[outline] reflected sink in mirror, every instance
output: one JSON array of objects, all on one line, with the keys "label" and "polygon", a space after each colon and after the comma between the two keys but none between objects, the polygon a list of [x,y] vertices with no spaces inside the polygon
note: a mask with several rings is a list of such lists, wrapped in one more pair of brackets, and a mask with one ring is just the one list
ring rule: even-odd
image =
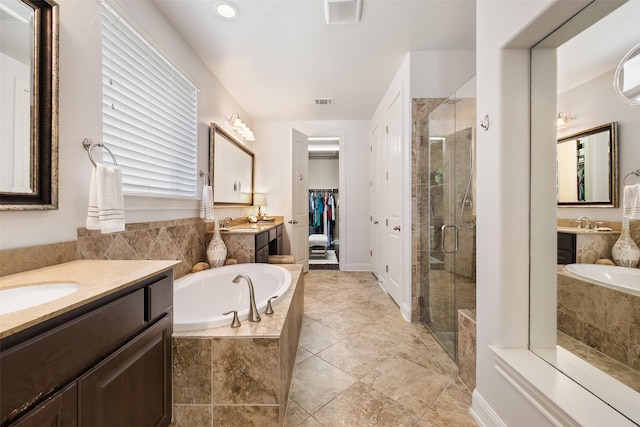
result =
[{"label": "reflected sink in mirror", "polygon": [[81,288],[80,284],[74,283],[48,283],[46,284],[39,284],[23,286],[7,289],[0,290],[0,315],[6,314],[32,307],[59,299],[75,292]]}]

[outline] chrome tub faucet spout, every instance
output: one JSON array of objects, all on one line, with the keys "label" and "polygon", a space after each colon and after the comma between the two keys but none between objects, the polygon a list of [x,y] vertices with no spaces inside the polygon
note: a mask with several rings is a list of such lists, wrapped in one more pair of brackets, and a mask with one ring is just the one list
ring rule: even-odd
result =
[{"label": "chrome tub faucet spout", "polygon": [[253,284],[251,280],[248,276],[242,274],[238,274],[233,280],[233,284],[238,284],[243,277],[246,280],[249,288],[250,298],[250,305],[249,309],[248,320],[252,322],[260,322],[261,318],[258,312],[255,301],[254,290]]}]

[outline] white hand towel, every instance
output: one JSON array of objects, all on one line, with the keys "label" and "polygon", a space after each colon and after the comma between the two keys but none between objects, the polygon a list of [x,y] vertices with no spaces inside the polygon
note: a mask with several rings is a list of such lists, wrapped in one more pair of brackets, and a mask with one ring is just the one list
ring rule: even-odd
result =
[{"label": "white hand towel", "polygon": [[124,205],[122,185],[122,177],[120,168],[116,167],[108,167],[98,164],[92,172],[89,196],[89,204],[86,225],[86,229],[99,229],[103,233],[111,233],[125,230],[124,209]]},{"label": "white hand towel", "polygon": [[632,220],[640,220],[640,184],[635,184],[633,185],[625,185],[623,195],[623,217]]},{"label": "white hand towel", "polygon": [[210,222],[214,221],[213,195],[213,191],[211,185],[203,185],[203,191],[202,200],[200,214],[200,218],[204,218],[206,222]]}]

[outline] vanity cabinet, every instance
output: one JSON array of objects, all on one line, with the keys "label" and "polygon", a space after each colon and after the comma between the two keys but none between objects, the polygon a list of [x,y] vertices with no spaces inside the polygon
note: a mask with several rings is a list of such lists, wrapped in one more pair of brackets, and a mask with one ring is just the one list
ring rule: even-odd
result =
[{"label": "vanity cabinet", "polygon": [[255,236],[255,263],[267,263],[269,255],[282,255],[282,223],[270,229],[260,233]]},{"label": "vanity cabinet", "polygon": [[114,426],[127,425],[143,427],[169,425],[171,418],[171,349],[173,298],[173,271],[168,270],[131,285],[114,293],[0,340],[0,426],[7,426]]},{"label": "vanity cabinet", "polygon": [[577,238],[576,234],[559,232],[557,234],[557,264],[571,264],[576,262],[577,254]]}]

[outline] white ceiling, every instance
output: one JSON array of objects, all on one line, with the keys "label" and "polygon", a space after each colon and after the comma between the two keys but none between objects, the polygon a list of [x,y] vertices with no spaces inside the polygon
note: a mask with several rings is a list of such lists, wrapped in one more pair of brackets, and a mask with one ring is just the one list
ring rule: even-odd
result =
[{"label": "white ceiling", "polygon": [[[330,25],[325,24],[323,0],[234,0],[241,13],[235,21],[225,21],[215,15],[211,7],[215,0],[152,0],[254,120],[366,120],[370,119],[407,52],[425,50],[475,50],[475,0],[363,0],[362,20],[358,23]],[[315,106],[314,98],[335,98],[334,106]]]},{"label": "white ceiling", "polygon": [[[355,24],[326,25],[323,0],[234,0],[241,13],[235,21],[225,21],[215,15],[211,7],[215,0],[152,0],[254,120],[367,120],[371,118],[386,89],[408,51],[433,50],[475,50],[475,0],[363,0],[362,20]],[[558,49],[559,80],[557,89],[561,93],[616,67],[618,61],[631,47],[640,42],[640,0],[631,0],[601,21]],[[333,106],[315,106],[314,98],[335,98]]]}]

